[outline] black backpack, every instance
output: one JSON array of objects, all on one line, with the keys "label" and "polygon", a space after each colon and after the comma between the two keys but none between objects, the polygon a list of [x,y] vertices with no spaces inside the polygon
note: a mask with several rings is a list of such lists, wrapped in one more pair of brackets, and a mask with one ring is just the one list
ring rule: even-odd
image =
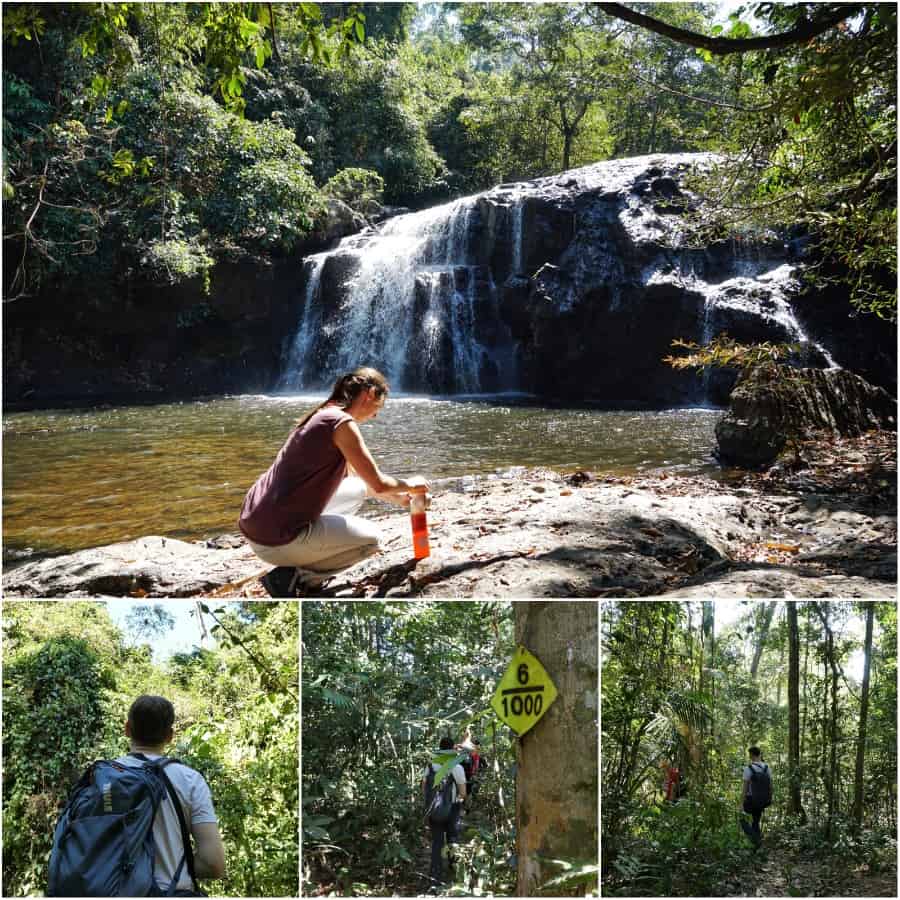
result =
[{"label": "black backpack", "polygon": [[765,762],[760,764],[764,767],[760,770],[753,767],[758,764],[750,763],[751,780],[749,802],[752,808],[760,811],[770,806],[772,801],[772,791],[770,770]]},{"label": "black backpack", "polygon": [[155,850],[153,824],[160,805],[168,792],[179,820],[184,854],[167,891],[168,896],[174,893],[184,867],[188,870],[197,896],[204,896],[196,884],[191,842],[180,801],[164,769],[178,759],[164,758],[152,761],[142,754],[130,753],[145,764],[135,767],[108,760],[97,761],[89,767],[73,790],[56,827],[49,867],[48,896],[149,896],[162,894],[154,878]]},{"label": "black backpack", "polygon": [[445,824],[450,818],[455,797],[455,781],[451,770],[442,780],[439,786],[435,789],[434,778],[436,771],[429,764],[425,780],[425,806],[424,817],[430,824],[437,825]]}]

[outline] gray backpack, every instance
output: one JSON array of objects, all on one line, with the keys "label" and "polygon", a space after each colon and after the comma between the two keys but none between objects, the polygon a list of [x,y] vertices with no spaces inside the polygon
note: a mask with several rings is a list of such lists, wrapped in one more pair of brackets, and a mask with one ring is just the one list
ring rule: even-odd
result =
[{"label": "gray backpack", "polygon": [[[56,826],[49,867],[48,896],[87,897],[106,897],[173,896],[186,864],[197,895],[203,896],[196,884],[190,838],[179,799],[164,770],[166,766],[179,760],[164,757],[153,762],[141,753],[128,754],[144,761],[142,766],[127,766],[111,760],[97,761],[89,767],[73,790]],[[156,848],[152,830],[155,817],[168,791],[180,824],[184,853],[167,891],[161,891],[154,878]]]}]

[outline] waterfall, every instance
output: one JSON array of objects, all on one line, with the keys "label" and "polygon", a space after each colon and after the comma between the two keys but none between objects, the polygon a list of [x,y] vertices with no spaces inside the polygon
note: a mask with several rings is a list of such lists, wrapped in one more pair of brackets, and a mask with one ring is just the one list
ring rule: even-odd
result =
[{"label": "waterfall", "polygon": [[689,192],[685,171],[710,163],[706,153],[607,161],[534,181],[509,183],[423,211],[396,216],[342,240],[334,248],[306,259],[299,288],[297,331],[285,350],[280,390],[320,389],[359,364],[382,369],[395,390],[449,394],[525,390],[555,396],[584,396],[594,402],[649,404],[694,399],[661,363],[663,351],[675,337],[707,342],[723,331],[744,344],[764,341],[802,343],[813,365],[836,367],[832,355],[806,333],[794,312],[798,268],[782,239],[773,234],[747,234],[729,246],[718,240],[699,247],[687,241],[686,215],[702,205],[703,199]]},{"label": "waterfall", "polygon": [[811,339],[796,317],[789,298],[797,288],[797,274],[794,266],[760,258],[756,260],[739,260],[738,265],[739,274],[716,285],[706,285],[705,302],[710,323],[709,334],[704,331],[704,341],[711,339],[718,332],[713,323],[718,312],[725,310],[753,315],[771,323],[776,331],[780,331],[786,342],[797,343],[812,348],[820,354],[830,368],[839,368],[832,356],[822,344]]},{"label": "waterfall", "polygon": [[[499,318],[499,308],[491,289],[493,283],[485,266],[475,263],[471,247],[478,217],[476,198],[464,198],[426,211],[398,216],[341,242],[335,250],[315,255],[304,271],[306,284],[299,328],[286,358],[278,388],[286,390],[326,386],[339,374],[366,363],[382,370],[396,389],[458,393],[515,388],[517,375],[510,365],[512,337]],[[318,298],[327,291],[330,301],[324,305]]]},{"label": "waterfall", "polygon": [[285,368],[278,385],[279,390],[289,389],[299,383],[298,387],[303,384],[305,369],[310,360],[321,319],[321,311],[317,303],[322,270],[327,254],[318,254],[305,258],[304,263],[306,285],[299,329],[290,345]]}]

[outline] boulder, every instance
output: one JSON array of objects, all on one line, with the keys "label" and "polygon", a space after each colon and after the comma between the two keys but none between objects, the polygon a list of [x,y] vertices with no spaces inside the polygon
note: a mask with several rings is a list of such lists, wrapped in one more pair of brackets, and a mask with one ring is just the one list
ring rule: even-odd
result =
[{"label": "boulder", "polygon": [[364,216],[354,210],[341,200],[334,198],[328,198],[325,221],[322,230],[322,237],[324,242],[332,244],[347,236],[355,234],[364,229],[368,224]]},{"label": "boulder", "polygon": [[861,377],[845,370],[785,367],[772,364],[756,367],[740,380],[732,392],[728,413],[716,424],[717,456],[725,464],[746,468],[762,468],[774,462],[792,436],[799,438],[813,431],[824,430],[846,437],[854,437],[873,429],[896,430],[897,402],[882,388],[871,385]]},{"label": "boulder", "polygon": [[149,536],[138,539],[30,562],[4,573],[3,592],[6,597],[90,597],[94,596],[177,597],[205,595],[219,588],[262,573],[270,568],[258,559],[242,539],[187,542],[159,536]]}]

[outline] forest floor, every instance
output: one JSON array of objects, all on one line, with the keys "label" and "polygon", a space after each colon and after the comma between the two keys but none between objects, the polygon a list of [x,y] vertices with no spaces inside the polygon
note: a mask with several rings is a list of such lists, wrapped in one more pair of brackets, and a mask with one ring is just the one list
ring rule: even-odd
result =
[{"label": "forest floor", "polygon": [[[897,510],[896,434],[877,431],[861,438],[820,440],[803,448],[808,465],[798,470],[783,469],[718,477],[661,475],[616,476],[519,469],[481,479],[459,479],[435,485],[430,515],[431,557],[412,561],[409,521],[404,511],[373,503],[365,515],[382,526],[382,552],[341,574],[316,595],[328,597],[640,597],[655,596],[741,598],[776,597],[895,597],[897,578]],[[270,568],[256,559],[240,535],[225,535],[213,540],[189,543],[156,536],[29,563],[3,573],[3,586],[6,597],[174,596],[265,597],[259,578]]]},{"label": "forest floor", "polygon": [[744,869],[721,882],[714,896],[775,897],[801,896],[808,897],[897,897],[897,870],[873,872],[864,864],[848,864],[846,858],[834,858],[831,866],[819,856],[805,854],[793,847],[776,842],[768,847],[765,841],[758,852],[749,858]]},{"label": "forest floor", "polygon": [[612,896],[658,896],[662,890],[662,896],[768,897],[897,897],[896,859],[892,852],[886,868],[873,871],[865,862],[851,862],[845,854],[823,857],[821,849],[817,854],[797,847],[795,843],[776,832],[765,839],[757,852],[748,845],[745,850],[731,857],[733,864],[730,868],[725,861],[710,864],[706,867],[722,865],[722,875],[713,883],[698,883],[692,875],[678,871],[678,865],[673,863],[671,886],[666,893],[657,879],[631,890],[627,881],[604,879],[605,893]]}]

